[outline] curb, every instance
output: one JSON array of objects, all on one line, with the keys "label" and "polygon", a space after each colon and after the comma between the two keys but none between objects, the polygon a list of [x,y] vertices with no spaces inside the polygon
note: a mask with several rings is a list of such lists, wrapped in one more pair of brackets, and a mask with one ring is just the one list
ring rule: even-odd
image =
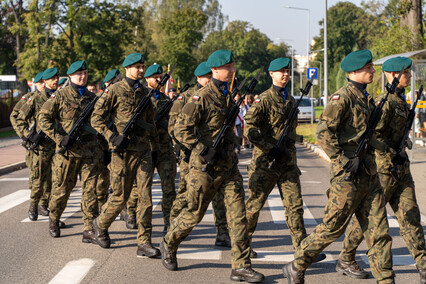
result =
[{"label": "curb", "polygon": [[331,162],[331,161],[328,156],[323,150],[320,146],[308,143],[309,142],[304,141],[303,144],[304,144],[306,148],[310,149],[315,153],[321,158],[329,163]]},{"label": "curb", "polygon": [[0,167],[0,175],[14,171],[19,170],[27,167],[25,161],[21,161],[16,163],[7,165],[2,167]]}]

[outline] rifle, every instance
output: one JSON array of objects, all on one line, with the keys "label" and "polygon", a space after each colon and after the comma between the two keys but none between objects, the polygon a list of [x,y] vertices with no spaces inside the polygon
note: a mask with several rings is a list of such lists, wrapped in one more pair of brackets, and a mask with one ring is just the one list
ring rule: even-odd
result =
[{"label": "rifle", "polygon": [[[229,129],[233,129],[235,122],[240,110],[240,106],[244,99],[247,93],[252,93],[260,77],[263,72],[263,65],[258,72],[255,78],[252,79],[248,87],[246,88],[244,93],[239,99],[232,107],[229,111],[217,136],[211,148],[218,152],[219,148],[223,143],[226,133]],[[207,163],[207,172],[208,168],[213,166],[213,164]]]},{"label": "rifle", "polygon": [[[359,143],[355,152],[354,158],[358,157],[360,161],[363,161],[366,155],[368,146],[372,136],[381,117],[384,104],[387,101],[389,94],[393,94],[400,81],[400,79],[405,70],[405,66],[403,66],[398,76],[394,78],[391,84],[387,83],[385,87],[386,87],[387,92],[384,98],[381,99],[378,105],[376,105],[368,121],[366,130],[362,135]],[[349,172],[344,178],[345,181],[353,181],[353,173]]]},{"label": "rifle", "polygon": [[247,78],[245,78],[238,86],[238,87],[233,88],[231,93],[233,100],[235,97],[240,91],[244,86],[246,82]]},{"label": "rifle", "polygon": [[[299,99],[298,99],[292,107],[288,116],[284,123],[284,126],[282,131],[276,144],[277,149],[281,149],[282,146],[287,140],[289,133],[294,122],[297,117],[298,112],[299,114],[299,110],[298,108],[302,100],[304,95],[308,95],[311,88],[313,84],[313,81],[316,76],[317,71],[315,69],[315,71],[310,80],[308,80],[303,90],[300,87],[301,95]],[[276,164],[276,159],[272,158],[268,167],[269,169],[273,169],[275,162]]]},{"label": "rifle", "polygon": [[[169,73],[165,73],[154,89],[150,89],[150,90],[147,96],[146,96],[140,101],[131,117],[127,123],[126,124],[123,130],[123,136],[127,137],[132,129],[133,129],[135,122],[136,124],[137,119],[143,112],[148,105],[149,102],[150,104],[151,95],[156,92],[163,86],[164,86],[169,79],[171,75],[176,67],[176,65],[174,65],[170,71]],[[110,151],[114,152],[118,152],[119,148],[114,148]]]},{"label": "rifle", "polygon": [[[416,99],[411,108],[409,112],[409,114],[405,124],[404,133],[397,149],[397,153],[404,151],[406,146],[408,145],[408,141],[409,133],[411,129],[415,116],[415,109],[418,102],[423,92],[423,85],[421,85],[418,90]],[[397,167],[394,161],[392,161],[392,167],[390,171],[391,174],[395,181],[397,181],[398,180]],[[410,145],[407,147],[411,149]]]},{"label": "rifle", "polygon": [[[159,121],[168,114],[174,102],[179,96],[180,95],[175,95],[172,99],[163,105],[163,106],[158,112],[154,120],[156,124]],[[179,93],[182,93],[188,90],[189,88],[194,82],[196,80],[196,76],[194,76],[191,80],[191,81],[185,84],[182,88]]]},{"label": "rifle", "polygon": [[23,146],[25,149],[30,150],[28,149],[31,145],[30,139],[36,134],[35,129],[35,122],[34,122],[30,125],[29,130],[29,134],[27,138],[25,140],[24,136],[22,137],[21,146]]}]

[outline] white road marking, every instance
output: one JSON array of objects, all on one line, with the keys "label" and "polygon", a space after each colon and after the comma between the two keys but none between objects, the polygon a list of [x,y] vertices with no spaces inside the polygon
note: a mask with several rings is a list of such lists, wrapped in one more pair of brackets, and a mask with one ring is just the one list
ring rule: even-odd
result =
[{"label": "white road marking", "polygon": [[210,203],[208,208],[201,222],[209,223],[213,223],[214,221],[214,216],[213,212],[212,203]]},{"label": "white road marking", "polygon": [[24,190],[19,190],[15,192],[0,198],[0,213],[1,213],[10,209],[30,199],[30,196],[31,190],[27,189],[22,189]]},{"label": "white road marking", "polygon": [[305,181],[301,180],[301,183],[310,184],[321,184],[321,182],[319,181]]},{"label": "white road marking", "polygon": [[[415,264],[415,262],[413,258],[409,254],[407,255],[393,255],[393,265],[396,266],[414,266]],[[366,264],[369,265],[367,254],[366,256],[365,254],[360,256],[361,260]]]},{"label": "white road marking", "polygon": [[389,225],[389,228],[399,228],[399,226],[396,216],[394,216],[387,214],[388,221]]},{"label": "white road marking", "polygon": [[422,214],[421,215],[421,222],[426,224],[426,216]]},{"label": "white road marking", "polygon": [[27,177],[25,178],[4,178],[0,179],[0,183],[2,181],[27,181],[30,179]]},{"label": "white road marking", "polygon": [[95,264],[95,260],[87,258],[77,260],[73,261],[67,263],[64,267],[48,284],[77,284],[81,282],[90,270]]},{"label": "white road marking", "polygon": [[304,173],[308,172],[305,170],[300,170],[302,174],[303,173]]},{"label": "white road marking", "polygon": [[[62,222],[63,221],[67,219],[76,213],[80,211],[81,211],[81,199],[82,193],[81,188],[77,188],[79,189],[74,189],[71,193],[65,209],[61,217]],[[27,218],[21,221],[22,222],[48,222],[49,218],[49,216],[43,216],[39,215],[37,221],[32,221]]]},{"label": "white road marking", "polygon": [[[256,253],[258,254],[258,258],[251,259],[252,262],[256,261],[265,262],[290,262],[294,260],[294,252],[272,251],[259,251],[255,249]],[[323,262],[336,261],[339,257],[334,255],[328,254],[326,254],[326,259],[324,259],[321,263]]]},{"label": "white road marking", "polygon": [[222,252],[223,251],[214,249],[209,248],[209,249],[188,248],[180,248],[177,252],[177,257],[180,259],[197,259],[216,260],[220,260],[221,258]]}]

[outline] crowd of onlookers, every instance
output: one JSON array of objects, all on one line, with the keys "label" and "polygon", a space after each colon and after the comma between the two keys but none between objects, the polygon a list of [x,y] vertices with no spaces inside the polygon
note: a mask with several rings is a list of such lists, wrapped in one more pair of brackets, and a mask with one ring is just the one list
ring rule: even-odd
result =
[{"label": "crowd of onlookers", "polygon": [[[416,111],[416,115],[414,123],[414,127],[416,135],[416,138],[426,138],[426,104],[420,104],[419,102],[418,106],[424,106],[419,108],[417,108]],[[423,93],[420,99],[420,101],[426,101],[426,95]]]},{"label": "crowd of onlookers", "polygon": [[[244,135],[244,128],[245,122],[244,117],[246,114],[248,110],[252,105],[256,97],[255,96],[251,94],[247,94],[245,98],[240,106],[240,111],[237,117],[235,124],[235,133],[238,137],[242,137],[242,145],[236,145],[235,147],[235,151],[240,154],[241,148],[241,147],[248,148],[252,148],[253,146]],[[237,102],[240,98],[240,94],[237,94],[234,99]]]}]

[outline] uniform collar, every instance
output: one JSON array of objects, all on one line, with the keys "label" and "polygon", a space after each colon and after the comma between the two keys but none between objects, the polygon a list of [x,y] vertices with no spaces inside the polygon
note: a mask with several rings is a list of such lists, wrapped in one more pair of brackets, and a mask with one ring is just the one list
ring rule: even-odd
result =
[{"label": "uniform collar", "polygon": [[360,91],[363,93],[366,90],[367,84],[364,84],[356,82],[352,80],[348,79],[348,83],[349,82],[354,86]]},{"label": "uniform collar", "polygon": [[85,86],[81,86],[73,83],[74,82],[70,82],[71,87],[81,96],[83,96],[85,92],[86,88]]},{"label": "uniform collar", "polygon": [[139,80],[134,80],[127,77],[125,77],[126,82],[128,83],[131,88],[132,86],[133,91],[134,90],[140,87],[141,84],[140,84]]},{"label": "uniform collar", "polygon": [[221,81],[214,78],[211,79],[212,82],[218,89],[219,90],[226,96],[228,92],[228,89],[227,82]]}]

